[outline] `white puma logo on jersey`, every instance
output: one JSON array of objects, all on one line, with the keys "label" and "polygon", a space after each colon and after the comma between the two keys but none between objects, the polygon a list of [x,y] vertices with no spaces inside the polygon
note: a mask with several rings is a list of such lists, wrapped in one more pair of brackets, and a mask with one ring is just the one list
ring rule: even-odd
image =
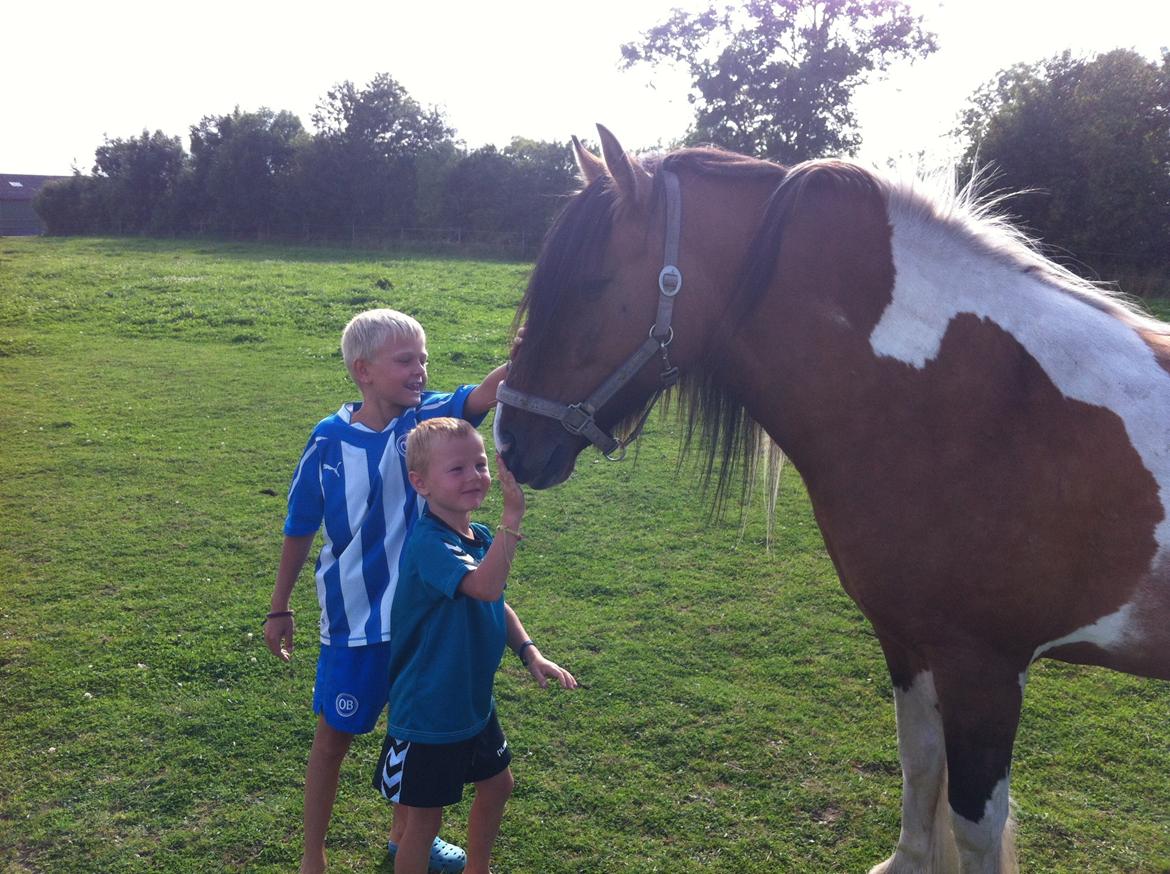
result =
[{"label": "white puma logo on jersey", "polygon": [[343,462],[340,460],[336,466],[332,466],[328,464],[322,464],[322,468],[332,472],[340,478],[341,474],[340,468],[342,467]]}]

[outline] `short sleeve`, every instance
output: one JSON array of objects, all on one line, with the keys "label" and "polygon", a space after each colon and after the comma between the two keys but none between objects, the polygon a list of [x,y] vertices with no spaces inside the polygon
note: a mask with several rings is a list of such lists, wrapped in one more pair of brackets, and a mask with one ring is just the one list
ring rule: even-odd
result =
[{"label": "short sleeve", "polygon": [[288,496],[288,510],[284,525],[283,532],[286,536],[300,536],[316,533],[321,524],[324,514],[324,498],[320,486],[319,470],[320,458],[318,443],[315,434],[307,444],[293,477]]},{"label": "short sleeve", "polygon": [[448,393],[441,393],[437,392],[424,394],[419,406],[419,420],[441,417],[466,418],[473,426],[478,427],[486,417],[486,413],[470,418],[463,413],[468,396],[479,386],[475,384],[460,385],[455,391]]},{"label": "short sleeve", "polygon": [[423,582],[446,597],[453,599],[464,576],[478,567],[479,561],[465,550],[460,542],[454,537],[448,539],[432,529],[417,529],[410,542],[412,560],[416,563],[417,571]]}]

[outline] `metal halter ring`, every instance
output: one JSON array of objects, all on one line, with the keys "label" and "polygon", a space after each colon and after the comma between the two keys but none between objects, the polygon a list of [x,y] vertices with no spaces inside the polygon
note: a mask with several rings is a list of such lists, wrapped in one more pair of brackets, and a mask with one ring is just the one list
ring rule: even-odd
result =
[{"label": "metal halter ring", "polygon": [[649,337],[659,343],[660,347],[664,349],[672,342],[674,334],[673,326],[667,326],[668,333],[665,340],[659,340],[655,335],[656,325],[652,325],[649,332]]},{"label": "metal halter ring", "polygon": [[658,284],[660,291],[664,296],[673,297],[681,290],[682,284],[682,275],[679,269],[673,264],[667,264],[661,269],[658,279]]}]

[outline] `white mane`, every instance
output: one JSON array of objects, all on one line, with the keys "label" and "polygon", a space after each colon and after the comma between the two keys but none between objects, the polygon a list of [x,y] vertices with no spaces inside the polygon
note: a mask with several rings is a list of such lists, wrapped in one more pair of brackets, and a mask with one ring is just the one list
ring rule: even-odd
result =
[{"label": "white mane", "polygon": [[1016,193],[990,192],[991,174],[977,171],[965,186],[957,186],[952,174],[942,171],[923,177],[900,176],[896,178],[876,174],[886,191],[887,207],[892,222],[897,219],[924,224],[938,224],[964,238],[977,248],[1022,272],[1069,293],[1141,330],[1157,334],[1170,334],[1170,326],[1150,316],[1138,300],[1124,294],[1111,283],[1094,283],[1079,276],[1044,254],[1042,243],[1022,230],[1002,208]]}]

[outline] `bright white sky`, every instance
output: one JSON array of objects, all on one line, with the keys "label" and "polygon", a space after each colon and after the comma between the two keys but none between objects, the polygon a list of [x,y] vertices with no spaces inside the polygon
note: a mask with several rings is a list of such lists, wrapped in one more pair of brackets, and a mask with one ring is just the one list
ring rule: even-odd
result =
[{"label": "bright white sky", "polygon": [[[74,165],[88,173],[104,136],[128,138],[148,129],[180,136],[189,149],[188,128],[204,116],[265,107],[294,111],[311,131],[311,112],[330,86],[348,79],[362,86],[378,72],[389,72],[420,103],[438,105],[467,145],[507,144],[513,135],[563,141],[573,134],[594,139],[593,122],[605,123],[630,150],[666,143],[684,133],[691,117],[685,77],[667,72],[651,73],[618,71],[619,47],[666,17],[672,7],[695,8],[701,0],[410,0],[333,0],[323,3],[206,0],[184,5],[148,0],[110,0],[95,4],[44,0],[8,4],[0,18],[0,173],[68,174]],[[865,142],[861,157],[874,162],[918,153],[945,154],[945,138],[969,94],[1003,67],[1048,57],[1067,48],[1083,56],[1124,46],[1155,60],[1170,41],[1170,4],[1161,0],[947,0],[910,0],[939,38],[939,51],[928,60],[894,69],[888,83],[867,86],[857,97]]]}]

